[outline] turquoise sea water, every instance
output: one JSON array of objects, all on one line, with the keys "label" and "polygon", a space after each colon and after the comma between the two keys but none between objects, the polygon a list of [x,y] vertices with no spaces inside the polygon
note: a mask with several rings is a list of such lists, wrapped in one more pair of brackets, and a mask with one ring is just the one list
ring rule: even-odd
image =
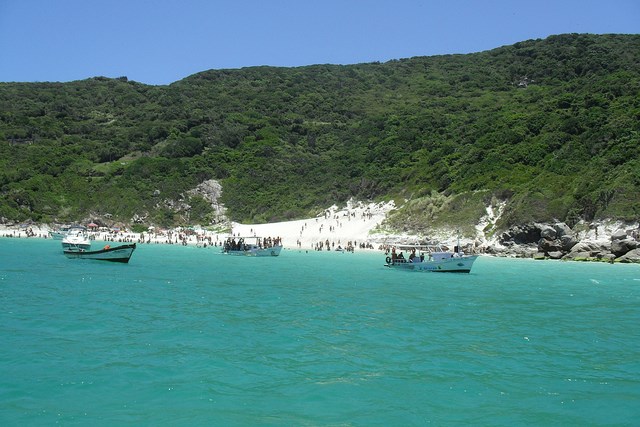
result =
[{"label": "turquoise sea water", "polygon": [[526,425],[638,425],[640,421],[640,266],[480,258],[469,275],[393,271],[383,267],[383,253],[309,253],[287,250],[278,258],[252,259],[219,255],[217,248],[140,245],[128,265],[68,259],[61,254],[60,241],[0,238],[0,424],[4,426],[61,425],[317,426]]}]

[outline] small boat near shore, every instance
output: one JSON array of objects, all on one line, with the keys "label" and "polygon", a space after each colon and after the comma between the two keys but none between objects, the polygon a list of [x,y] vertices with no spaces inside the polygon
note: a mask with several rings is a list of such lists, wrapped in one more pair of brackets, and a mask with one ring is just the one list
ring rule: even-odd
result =
[{"label": "small boat near shore", "polygon": [[[474,262],[479,255],[467,255],[460,251],[458,246],[452,251],[446,251],[439,247],[435,246],[419,246],[399,245],[400,253],[396,253],[396,247],[394,247],[390,255],[386,257],[386,262],[385,267],[403,270],[412,271],[440,272],[461,273],[470,273]],[[405,258],[403,250],[409,251],[409,256]]]},{"label": "small boat near shore", "polygon": [[127,244],[114,247],[107,245],[101,249],[93,251],[78,249],[67,249],[63,250],[64,255],[68,258],[93,259],[93,260],[108,261],[113,262],[128,263],[136,247],[135,243],[131,244]]},{"label": "small boat near shore", "polygon": [[279,255],[283,247],[280,239],[264,238],[252,236],[254,237],[246,237],[228,238],[223,245],[222,253],[228,255],[258,257],[267,257],[271,256],[275,257]]},{"label": "small boat near shore", "polygon": [[61,240],[65,237],[69,230],[69,227],[61,227],[59,228],[54,230],[50,230],[48,233],[51,238],[55,240]]}]

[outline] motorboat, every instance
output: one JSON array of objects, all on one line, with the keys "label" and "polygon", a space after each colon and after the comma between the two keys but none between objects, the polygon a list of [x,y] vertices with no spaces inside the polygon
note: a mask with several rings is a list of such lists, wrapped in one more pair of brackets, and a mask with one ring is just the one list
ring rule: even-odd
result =
[{"label": "motorboat", "polygon": [[[470,273],[474,262],[479,255],[468,255],[461,251],[459,245],[455,247],[454,251],[449,251],[437,246],[405,245],[393,246],[392,252],[386,257],[385,267],[403,270],[415,271],[438,272]],[[405,258],[404,251],[406,250],[408,254]]]},{"label": "motorboat", "polygon": [[250,237],[230,237],[223,243],[222,253],[227,255],[261,257],[278,256],[283,248],[281,239],[264,238],[254,236]]},{"label": "motorboat", "polygon": [[89,250],[91,247],[91,241],[88,233],[86,227],[71,227],[62,238],[62,246],[63,250]]},{"label": "motorboat", "polygon": [[60,228],[52,230],[50,230],[48,234],[52,239],[57,240],[62,240],[70,229],[70,227],[60,227]]}]

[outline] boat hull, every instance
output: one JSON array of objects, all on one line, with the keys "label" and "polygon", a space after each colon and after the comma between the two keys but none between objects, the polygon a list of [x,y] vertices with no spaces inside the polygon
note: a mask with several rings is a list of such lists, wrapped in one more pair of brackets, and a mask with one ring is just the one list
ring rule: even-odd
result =
[{"label": "boat hull", "polygon": [[478,256],[476,255],[469,256],[455,257],[433,261],[399,262],[398,261],[392,262],[388,261],[385,265],[387,267],[400,270],[415,271],[451,273],[470,273],[474,262]]},{"label": "boat hull", "polygon": [[128,263],[136,247],[136,243],[133,244],[123,245],[115,247],[106,247],[100,250],[93,251],[89,251],[73,249],[68,249],[63,251],[65,256],[69,258],[89,259],[112,262]]},{"label": "boat hull", "polygon": [[262,257],[270,257],[279,256],[283,246],[272,246],[274,247],[266,248],[251,247],[244,250],[223,250],[223,253],[227,255],[236,256]]},{"label": "boat hull", "polygon": [[67,232],[59,231],[50,231],[49,234],[52,239],[57,240],[61,240],[65,237],[66,233]]}]

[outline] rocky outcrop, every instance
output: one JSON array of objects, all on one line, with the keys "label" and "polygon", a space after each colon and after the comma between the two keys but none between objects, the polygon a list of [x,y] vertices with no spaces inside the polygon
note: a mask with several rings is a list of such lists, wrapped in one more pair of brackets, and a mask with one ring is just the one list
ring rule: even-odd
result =
[{"label": "rocky outcrop", "polygon": [[560,239],[551,240],[547,238],[541,238],[538,242],[538,250],[545,253],[554,252],[562,252],[562,243]]},{"label": "rocky outcrop", "polygon": [[634,239],[629,237],[626,231],[621,230],[611,235],[611,253],[617,257],[621,257],[633,250],[639,247],[639,242]]},{"label": "rocky outcrop", "polygon": [[577,238],[575,236],[568,234],[564,234],[560,239],[562,247],[562,251],[566,253],[570,251],[578,242]]},{"label": "rocky outcrop", "polygon": [[502,234],[499,240],[502,245],[509,246],[514,244],[519,245],[525,245],[537,242],[540,240],[542,232],[540,224],[526,224],[519,226],[515,226]]},{"label": "rocky outcrop", "polygon": [[[190,218],[193,200],[194,197],[200,197],[210,205],[212,213],[208,219],[210,223],[205,225],[227,223],[229,220],[226,215],[226,209],[219,199],[222,193],[222,187],[218,181],[214,180],[208,180],[201,183],[192,189],[180,194],[177,199],[166,199],[158,200],[155,206],[156,209],[168,209],[181,217],[183,222],[190,223]],[[141,222],[139,218],[146,220],[147,214],[136,213],[132,219],[133,223]],[[159,190],[155,190],[153,194],[158,197],[161,194]]]},{"label": "rocky outcrop", "polygon": [[640,248],[636,249],[634,249],[630,251],[616,259],[616,261],[623,263],[640,263]]},{"label": "rocky outcrop", "polygon": [[609,234],[609,238],[601,232],[598,237],[598,229],[606,228],[599,225],[591,224],[587,226],[581,223],[581,230],[574,230],[565,223],[545,224],[532,223],[514,227],[502,234],[498,239],[500,247],[489,247],[486,252],[501,255],[521,257],[527,254],[536,259],[553,259],[619,262],[639,262],[640,244],[640,226],[632,223],[628,229],[623,226]]},{"label": "rocky outcrop", "polygon": [[607,249],[602,247],[598,244],[594,242],[587,242],[579,242],[574,245],[569,252],[563,255],[562,259],[569,260],[600,260],[605,254],[609,253]]},{"label": "rocky outcrop", "polygon": [[222,192],[222,186],[217,180],[207,180],[198,185],[195,189],[190,190],[186,193],[190,196],[199,195],[210,204],[218,220],[226,220],[226,208],[219,202]]}]

